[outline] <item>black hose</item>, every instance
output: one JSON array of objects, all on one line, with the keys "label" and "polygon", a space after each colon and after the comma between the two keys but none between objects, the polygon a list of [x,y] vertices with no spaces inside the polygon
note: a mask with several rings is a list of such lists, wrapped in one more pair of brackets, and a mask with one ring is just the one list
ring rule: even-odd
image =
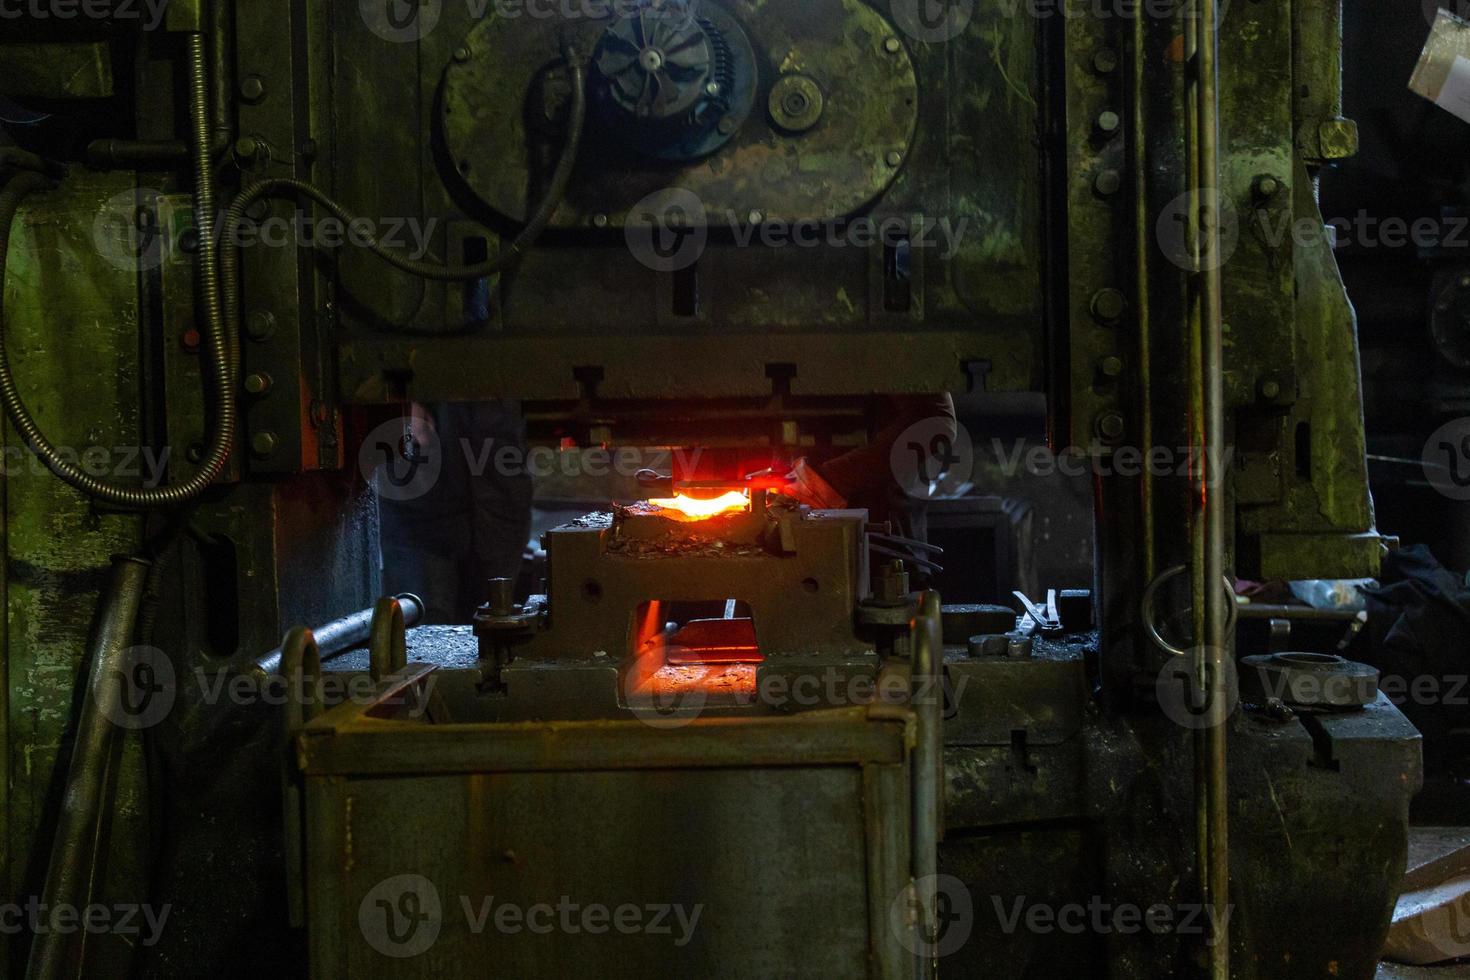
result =
[{"label": "black hose", "polygon": [[0,146],[0,170],[11,168],[27,170],[57,178],[64,176],[67,169],[62,164],[42,157],[37,154],[12,146]]},{"label": "black hose", "polygon": [[[0,403],[34,454],[59,478],[81,492],[113,506],[136,509],[182,505],[202,493],[223,471],[235,441],[237,418],[234,397],[234,372],[225,330],[220,291],[218,244],[214,231],[216,207],[215,179],[210,158],[210,105],[204,36],[195,34],[188,37],[189,101],[195,186],[194,207],[198,241],[198,290],[205,329],[204,360],[211,390],[214,424],[205,458],[196,474],[178,484],[153,488],[122,486],[94,478],[63,458],[41,432],[19,394],[4,347],[3,298],[0,294]],[[22,201],[30,194],[49,186],[49,182],[36,174],[21,174],[0,191],[0,289],[3,289],[11,226]]]},{"label": "black hose", "polygon": [[[491,260],[471,266],[448,265],[409,259],[396,254],[370,235],[364,247],[395,269],[430,280],[447,282],[483,279],[500,273],[516,262],[544,231],[563,199],[571,178],[583,133],[586,113],[585,68],[575,48],[568,43],[564,48],[564,56],[572,77],[572,91],[566,139],[547,191],[536,210],[510,245]],[[240,292],[238,253],[235,245],[246,210],[264,198],[294,192],[313,201],[346,225],[352,225],[360,219],[311,183],[291,178],[273,178],[260,181],[243,190],[234,201],[224,219],[224,248],[221,265],[228,336],[238,337],[239,296]]]}]

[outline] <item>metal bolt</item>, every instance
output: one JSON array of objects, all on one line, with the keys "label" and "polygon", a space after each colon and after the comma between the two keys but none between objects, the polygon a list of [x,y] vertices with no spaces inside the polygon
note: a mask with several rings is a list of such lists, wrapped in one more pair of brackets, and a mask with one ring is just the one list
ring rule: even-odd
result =
[{"label": "metal bolt", "polygon": [[1267,202],[1277,196],[1281,189],[1281,181],[1273,175],[1263,174],[1254,179],[1252,188],[1254,196],[1261,202]]},{"label": "metal bolt", "polygon": [[1262,398],[1269,400],[1274,400],[1280,397],[1282,393],[1282,385],[1278,380],[1270,378],[1262,380],[1259,388]]},{"label": "metal bolt", "polygon": [[592,222],[594,226],[600,229],[608,227],[609,221],[608,216],[604,213],[598,213],[593,216]]},{"label": "metal bolt", "polygon": [[889,167],[898,167],[902,160],[902,154],[897,150],[886,153],[885,161]]},{"label": "metal bolt", "polygon": [[248,375],[244,380],[244,387],[247,393],[259,396],[267,393],[273,384],[270,376],[263,372],[255,372]]},{"label": "metal bolt", "polygon": [[1119,357],[1110,355],[1102,358],[1099,362],[1099,370],[1105,377],[1112,378],[1118,377],[1122,374],[1124,366],[1123,361]]},{"label": "metal bolt", "polygon": [[273,314],[264,310],[254,310],[248,316],[246,322],[246,331],[250,339],[260,342],[267,340],[272,336],[276,328],[276,320]]},{"label": "metal bolt", "polygon": [[710,81],[705,87],[705,92],[707,96],[716,97],[721,93],[721,88],[718,82]]},{"label": "metal bolt", "polygon": [[273,432],[261,431],[252,436],[251,443],[251,450],[254,455],[261,458],[267,458],[275,452],[279,444],[278,436]]},{"label": "metal bolt", "polygon": [[456,49],[453,53],[453,57],[456,62],[463,63],[471,59],[471,52],[467,47],[461,46]]},{"label": "metal bolt", "polygon": [[192,463],[198,463],[202,461],[204,457],[204,447],[198,443],[192,443],[187,448],[185,454],[187,460]]},{"label": "metal bolt", "polygon": [[1121,414],[1115,411],[1109,411],[1098,418],[1096,425],[1097,433],[1106,441],[1113,442],[1122,438],[1125,430],[1125,423]]},{"label": "metal bolt", "polygon": [[240,81],[240,95],[246,102],[257,103],[264,99],[266,92],[266,87],[262,78],[258,75],[251,75]]},{"label": "metal bolt", "polygon": [[728,136],[734,132],[738,126],[738,120],[731,116],[722,117],[717,125],[718,132],[722,135]]},{"label": "metal bolt", "polygon": [[1119,128],[1121,124],[1121,118],[1118,113],[1111,110],[1105,110],[1097,116],[1096,125],[1099,132],[1106,135],[1110,135],[1116,132]]},{"label": "metal bolt", "polygon": [[1338,117],[1322,123],[1319,128],[1318,139],[1322,157],[1329,160],[1346,159],[1357,154],[1359,146],[1359,135],[1357,125],[1354,120]]},{"label": "metal bolt", "polygon": [[1010,638],[1003,634],[983,634],[970,637],[967,644],[968,652],[970,657],[992,656],[1007,656],[1010,644]]},{"label": "metal bolt", "polygon": [[1006,653],[1009,658],[1024,659],[1032,657],[1034,649],[1034,638],[1030,636],[1010,636],[1008,640]]},{"label": "metal bolt", "polygon": [[749,225],[757,225],[764,221],[764,216],[762,212],[758,210],[751,210],[747,217]]},{"label": "metal bolt", "polygon": [[1101,74],[1109,74],[1116,70],[1118,63],[1118,56],[1113,49],[1105,47],[1095,52],[1092,63],[1095,71]]},{"label": "metal bolt", "polygon": [[496,577],[488,580],[487,604],[491,615],[503,617],[512,615],[514,611],[514,583],[510,578]]},{"label": "metal bolt", "polygon": [[243,160],[252,160],[261,153],[262,142],[257,137],[251,136],[240,137],[235,144],[235,154]]},{"label": "metal bolt", "polygon": [[1121,189],[1121,176],[1118,171],[1109,169],[1099,172],[1095,178],[1094,187],[1098,194],[1105,197],[1115,195]]},{"label": "metal bolt", "polygon": [[1122,316],[1126,309],[1126,299],[1121,291],[1115,288],[1108,287],[1097,291],[1092,298],[1090,307],[1093,315],[1099,322],[1109,325],[1117,322]]},{"label": "metal bolt", "polygon": [[900,52],[902,48],[901,42],[895,37],[888,37],[884,42],[884,50],[890,54],[896,54]]}]

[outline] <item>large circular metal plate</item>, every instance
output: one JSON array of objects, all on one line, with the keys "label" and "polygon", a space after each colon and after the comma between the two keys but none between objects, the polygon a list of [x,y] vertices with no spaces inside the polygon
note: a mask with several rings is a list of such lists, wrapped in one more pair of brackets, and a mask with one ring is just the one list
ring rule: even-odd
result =
[{"label": "large circular metal plate", "polygon": [[[704,206],[706,220],[716,227],[757,213],[766,220],[790,222],[841,217],[859,210],[884,192],[903,166],[915,134],[918,96],[913,62],[899,34],[885,18],[861,0],[754,0],[740,5],[738,13],[704,0],[700,16],[737,18],[754,46],[759,81],[752,113],[730,121],[735,131],[727,145],[695,163],[675,164],[641,155],[590,120],[571,186],[553,218],[552,227],[620,226],[630,211],[648,196],[673,190],[692,193]],[[492,210],[522,222],[540,198],[560,150],[569,84],[560,56],[560,35],[569,31],[585,56],[594,50],[612,18],[531,17],[528,8],[517,16],[492,13],[470,31],[445,73],[440,109],[445,147],[461,181]],[[766,111],[770,94],[783,76],[805,75],[819,87],[823,101],[820,118],[803,132],[793,132],[774,126]]]}]

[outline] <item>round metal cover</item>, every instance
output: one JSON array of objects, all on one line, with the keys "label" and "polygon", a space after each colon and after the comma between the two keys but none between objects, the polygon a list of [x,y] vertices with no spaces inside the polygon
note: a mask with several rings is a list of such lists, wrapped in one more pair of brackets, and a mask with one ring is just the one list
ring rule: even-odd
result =
[{"label": "round metal cover", "polygon": [[[764,109],[779,78],[794,73],[811,78],[825,96],[820,119],[805,132],[781,131],[761,111],[722,121],[730,142],[705,158],[684,165],[652,160],[590,122],[570,187],[551,224],[556,228],[621,226],[637,203],[658,192],[690,192],[703,204],[708,224],[722,226],[758,213],[764,220],[790,222],[836,218],[855,212],[884,193],[907,158],[917,127],[918,93],[913,62],[890,22],[863,0],[811,0],[744,6],[736,19],[725,6],[706,0],[699,13],[716,24],[735,20],[756,49],[755,105]],[[508,17],[493,11],[469,32],[445,72],[439,110],[447,159],[467,189],[497,213],[519,223],[541,198],[564,139],[562,122],[570,91],[558,36],[567,31],[587,58],[596,49],[612,18]]]}]

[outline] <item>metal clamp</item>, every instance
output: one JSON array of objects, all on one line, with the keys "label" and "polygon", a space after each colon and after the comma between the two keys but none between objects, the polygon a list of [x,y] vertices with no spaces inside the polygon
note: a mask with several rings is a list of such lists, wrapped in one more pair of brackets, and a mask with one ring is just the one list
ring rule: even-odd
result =
[{"label": "metal clamp", "polygon": [[406,633],[403,609],[398,599],[390,595],[379,599],[375,605],[370,629],[369,644],[369,668],[372,679],[376,682],[393,673],[406,667]]},{"label": "metal clamp", "polygon": [[[1188,571],[1187,565],[1177,565],[1160,573],[1149,583],[1144,592],[1141,603],[1141,615],[1144,626],[1150,640],[1161,650],[1175,656],[1188,656],[1191,652],[1175,646],[1167,642],[1159,632],[1155,619],[1155,607],[1158,590],[1168,581]],[[1227,576],[1222,583],[1229,597],[1228,606],[1230,611],[1225,628],[1227,634],[1234,630],[1237,621],[1238,607],[1234,597],[1234,585]]]},{"label": "metal clamp", "polygon": [[[322,710],[321,662],[318,647],[312,631],[305,627],[295,627],[288,634],[282,645],[281,664],[287,687],[286,710],[286,726],[288,732],[294,732],[316,717]],[[311,693],[306,692],[308,677],[312,686]]]}]

